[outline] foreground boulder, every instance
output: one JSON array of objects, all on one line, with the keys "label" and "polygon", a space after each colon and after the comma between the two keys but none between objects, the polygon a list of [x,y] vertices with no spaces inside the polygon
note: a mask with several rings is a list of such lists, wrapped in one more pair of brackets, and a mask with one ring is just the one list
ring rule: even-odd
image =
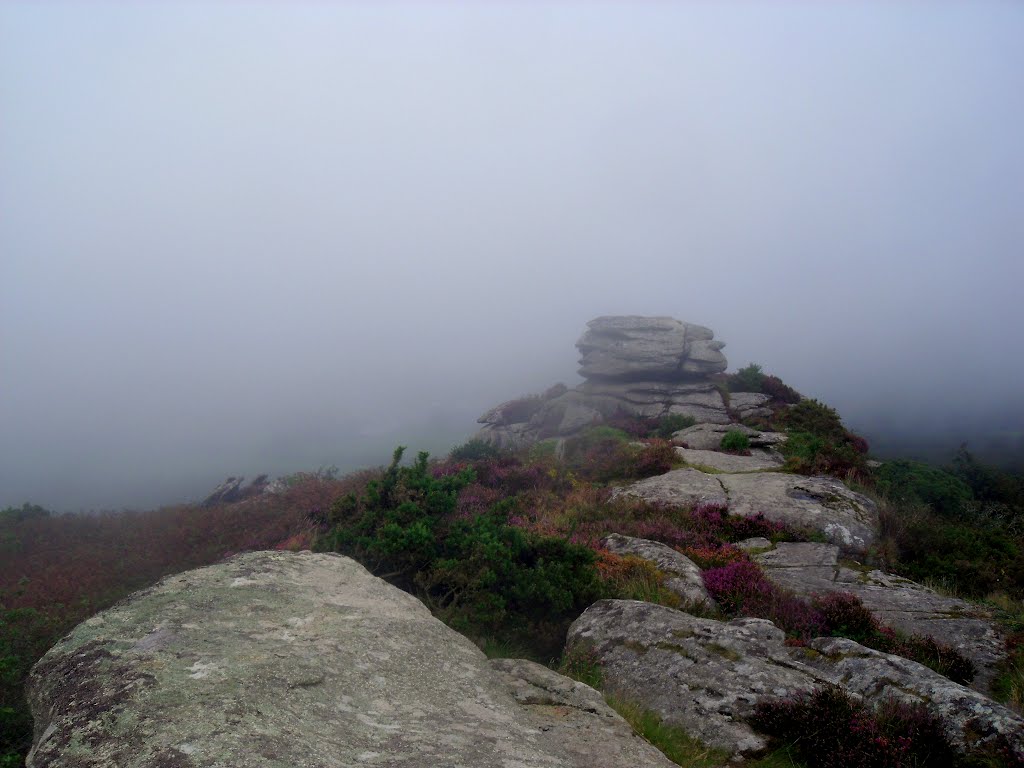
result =
[{"label": "foreground boulder", "polygon": [[673,764],[630,730],[593,690],[530,662],[489,662],[473,644],[434,619],[420,601],[374,577],[351,559],[326,554],[267,552],[241,555],[223,563],[173,576],[81,624],[45,655],[32,670],[28,692],[35,722],[35,743],[26,763],[30,768],[110,766],[424,766],[517,766],[542,768],[634,765],[667,768]]},{"label": "foreground boulder", "polygon": [[590,647],[601,664],[605,687],[707,743],[736,755],[754,755],[766,749],[767,741],[747,724],[758,702],[777,697],[789,697],[828,685],[837,686],[855,696],[874,703],[891,696],[910,703],[922,703],[941,720],[953,745],[963,750],[974,750],[1001,740],[1015,751],[1024,754],[1024,719],[976,691],[957,684],[915,662],[869,649],[849,640],[823,637],[811,641],[808,648],[787,648],[783,632],[767,620],[747,618],[724,622],[697,617],[659,605],[625,600],[602,600],[590,607],[569,629],[568,644]]}]

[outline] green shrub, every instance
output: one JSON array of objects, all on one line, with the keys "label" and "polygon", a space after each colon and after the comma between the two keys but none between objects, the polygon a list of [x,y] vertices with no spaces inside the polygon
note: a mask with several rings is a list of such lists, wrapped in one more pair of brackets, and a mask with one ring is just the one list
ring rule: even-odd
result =
[{"label": "green shrub", "polygon": [[793,432],[805,432],[831,441],[840,442],[847,438],[848,434],[836,410],[814,399],[805,399],[786,410],[783,421],[787,429]]},{"label": "green shrub", "polygon": [[947,516],[954,516],[962,512],[967,504],[974,497],[971,488],[958,477],[946,471],[918,462],[906,460],[895,460],[886,462],[872,473],[875,487],[878,491],[892,499],[903,501],[918,501],[929,505],[934,511]]},{"label": "green shrub", "polygon": [[800,394],[794,389],[786,384],[777,376],[764,374],[760,365],[752,363],[726,378],[728,392],[750,392],[768,395],[775,406],[799,403],[802,399]]},{"label": "green shrub", "polygon": [[37,518],[43,518],[51,516],[51,511],[41,506],[26,502],[20,507],[8,507],[0,510],[0,525],[7,523],[18,523],[23,522]]},{"label": "green shrub", "polygon": [[420,572],[415,582],[453,626],[473,634],[482,634],[515,625],[537,625],[574,617],[602,594],[593,551],[557,538],[537,536],[508,525],[498,516],[486,515],[467,521],[456,521],[438,545],[440,555]]},{"label": "green shrub", "polygon": [[696,425],[696,419],[691,416],[682,414],[671,414],[661,418],[658,422],[657,428],[647,436],[665,439],[670,439],[674,433],[692,426]]},{"label": "green shrub", "polygon": [[835,410],[813,399],[804,399],[783,412],[780,418],[790,437],[779,449],[787,459],[787,469],[803,474],[824,474],[862,477],[866,475],[867,442],[861,437],[847,431]]},{"label": "green shrub", "polygon": [[736,452],[744,452],[749,451],[750,445],[748,436],[744,433],[738,430],[729,430],[723,437],[720,444],[721,449],[725,451]]},{"label": "green shrub", "polygon": [[982,597],[994,592],[1003,592],[1017,599],[1024,598],[1024,539],[1005,524],[994,524],[981,527],[968,520],[962,520],[935,513],[928,505],[913,501],[899,501],[881,496],[879,503],[880,534],[877,554],[883,567],[887,570],[921,582],[939,583],[963,596]]},{"label": "green shrub", "polygon": [[641,478],[664,473],[680,462],[673,446],[664,440],[652,439],[641,445],[631,441],[626,432],[604,425],[590,428],[580,436],[566,440],[564,447],[564,461],[581,478],[602,483],[616,480]]},{"label": "green shrub", "polygon": [[[506,514],[515,507],[511,498],[490,506],[491,511],[468,518],[456,515],[459,491],[467,487],[475,477],[474,470],[439,467],[433,472],[423,452],[411,466],[400,467],[403,449],[399,447],[382,478],[370,482],[361,495],[351,494],[338,500],[331,509],[332,528],[317,539],[316,549],[339,551],[354,557],[373,571],[414,592],[455,628],[477,637],[520,631],[538,643],[563,635],[569,621],[603,593],[592,550],[562,539],[539,535],[508,524]],[[512,470],[492,462],[491,474],[500,478]],[[488,461],[477,465],[486,470]]]},{"label": "green shrub", "polygon": [[740,369],[728,379],[728,387],[731,392],[744,392],[761,393],[761,389],[765,376],[760,365],[751,363],[745,367]]},{"label": "green shrub", "polygon": [[472,439],[452,449],[449,456],[452,460],[461,461],[470,461],[487,459],[497,457],[501,452],[497,447],[490,443],[479,439]]}]

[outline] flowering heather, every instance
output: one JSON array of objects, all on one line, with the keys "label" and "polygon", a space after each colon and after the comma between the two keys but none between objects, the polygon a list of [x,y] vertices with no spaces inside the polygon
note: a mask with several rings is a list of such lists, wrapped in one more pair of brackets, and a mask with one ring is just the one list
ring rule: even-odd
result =
[{"label": "flowering heather", "polygon": [[816,596],[813,601],[814,607],[822,613],[827,624],[829,634],[849,638],[873,649],[902,656],[920,663],[961,684],[968,684],[974,677],[976,669],[972,661],[950,646],[923,635],[903,635],[884,625],[866,608],[858,597],[850,593],[837,592]]},{"label": "flowering heather", "polygon": [[827,626],[823,615],[806,601],[772,584],[756,564],[745,558],[721,567],[706,570],[703,575],[706,588],[726,613],[737,616],[752,616],[771,620],[792,638],[802,641],[825,634]]},{"label": "flowering heather", "polygon": [[552,467],[542,462],[525,463],[514,457],[508,456],[501,456],[485,460],[475,461],[470,464],[476,475],[477,482],[484,486],[499,490],[506,496],[528,491],[559,488],[565,482],[561,475]]},{"label": "flowering heather", "polygon": [[754,727],[779,739],[790,746],[809,768],[916,768],[923,766],[950,768],[958,764],[957,756],[944,734],[941,722],[922,704],[913,705],[890,699],[880,704],[877,709],[855,700],[838,688],[830,687],[792,698],[763,700],[756,707],[751,723]]},{"label": "flowering heather", "polygon": [[747,559],[741,559],[724,566],[706,570],[703,574],[704,583],[709,592],[724,610],[730,613],[751,615],[751,609],[769,600],[774,592],[774,588],[757,565]]},{"label": "flowering heather", "polygon": [[501,499],[502,495],[499,490],[487,487],[478,483],[472,483],[461,490],[458,497],[455,515],[455,519],[468,519],[487,512],[491,506]]},{"label": "flowering heather", "polygon": [[720,546],[694,546],[684,547],[678,550],[702,569],[720,568],[746,559],[746,554],[741,550],[728,544],[724,544]]}]

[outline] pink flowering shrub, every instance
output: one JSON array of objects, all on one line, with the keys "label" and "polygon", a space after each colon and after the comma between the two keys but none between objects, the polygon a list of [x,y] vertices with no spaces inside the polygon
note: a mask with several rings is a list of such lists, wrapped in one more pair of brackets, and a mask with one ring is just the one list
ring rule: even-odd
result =
[{"label": "pink flowering shrub", "polygon": [[802,641],[825,634],[827,626],[822,614],[807,602],[771,583],[757,565],[745,557],[723,566],[706,570],[703,574],[705,586],[719,605],[727,614],[735,616],[751,616],[771,620],[792,638]]},{"label": "pink flowering shrub", "polygon": [[959,764],[958,757],[945,735],[941,721],[929,712],[924,704],[912,705],[892,699],[884,701],[875,709],[864,703],[853,699],[839,688],[830,687],[792,698],[763,700],[757,704],[751,723],[757,729],[774,737],[786,745],[810,768],[916,768],[923,766],[950,768]]}]

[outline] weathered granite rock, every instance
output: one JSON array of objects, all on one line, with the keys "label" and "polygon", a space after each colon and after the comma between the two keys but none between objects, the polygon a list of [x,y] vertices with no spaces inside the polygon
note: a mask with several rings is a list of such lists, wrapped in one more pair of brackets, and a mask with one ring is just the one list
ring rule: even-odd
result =
[{"label": "weathered granite rock", "polygon": [[1024,720],[1012,711],[909,660],[868,649],[850,640],[822,637],[809,642],[810,649],[785,647],[783,632],[765,619],[738,619],[727,623],[699,618],[669,608],[634,601],[606,600],[594,604],[569,628],[568,643],[592,646],[601,664],[605,684],[625,699],[629,699],[702,741],[735,754],[752,755],[766,748],[765,740],[746,723],[759,701],[811,691],[823,685],[835,685],[858,697],[875,703],[889,696],[924,704],[941,719],[951,740],[962,749],[976,748],[999,736],[1024,754]]},{"label": "weathered granite rock", "polygon": [[501,425],[487,424],[474,435],[474,439],[489,443],[497,448],[514,451],[534,444],[538,438],[536,432],[530,428],[529,423],[516,423],[518,424]]},{"label": "weathered granite rock", "polygon": [[243,554],[223,563],[170,577],[76,627],[32,669],[28,692],[37,730],[28,768],[110,766],[402,766],[535,766],[539,768],[634,765],[669,767],[671,763],[639,739],[585,687],[525,663],[491,664],[474,645],[433,618],[421,602],[372,576],[351,559],[325,554],[271,552]]},{"label": "weathered granite rock", "polygon": [[865,551],[875,540],[878,522],[876,506],[871,500],[850,490],[840,481],[826,477],[810,477],[772,472],[707,474],[691,468],[682,468],[636,482],[615,490],[615,495],[635,496],[654,503],[677,505],[711,503],[727,505],[730,514],[750,517],[760,513],[770,520],[822,532],[829,540],[853,551]]},{"label": "weathered granite rock", "polygon": [[604,600],[595,603],[572,624],[567,635],[570,646],[580,643],[591,645],[600,659],[605,685],[622,697],[635,702],[707,744],[734,753],[755,754],[767,747],[765,738],[754,732],[745,722],[760,699],[767,696],[788,696],[813,690],[821,676],[790,658],[784,645],[784,634],[769,621],[757,619],[740,619],[727,623],[701,618],[661,606],[634,601]]},{"label": "weathered granite rock", "polygon": [[729,408],[741,419],[762,417],[766,418],[772,416],[772,411],[767,405],[771,398],[767,395],[759,393],[737,392],[729,394]]},{"label": "weathered granite rock", "polygon": [[668,546],[659,542],[617,534],[611,534],[602,540],[603,546],[611,552],[620,555],[632,555],[653,563],[657,568],[668,576],[665,582],[665,586],[680,597],[685,605],[710,607],[716,605],[705,587],[701,569],[687,557]]},{"label": "weathered granite rock", "polygon": [[680,430],[673,434],[672,439],[679,443],[683,443],[688,448],[698,450],[716,450],[720,449],[722,439],[729,431],[739,431],[747,436],[752,448],[772,449],[785,441],[787,436],[783,433],[767,432],[760,432],[740,424],[726,424],[698,423],[691,427]]},{"label": "weathered granite rock", "polygon": [[989,691],[997,667],[1005,658],[1005,639],[985,608],[960,599],[943,596],[920,584],[877,570],[850,568],[840,563],[838,546],[818,543],[780,543],[772,550],[755,556],[771,580],[800,594],[847,592],[854,594],[883,623],[908,634],[926,635],[955,648],[974,662],[977,672],[971,687],[984,693]]},{"label": "weathered granite rock", "polygon": [[267,474],[259,474],[247,485],[243,487],[244,477],[229,477],[201,502],[201,506],[210,507],[222,504],[235,503],[260,495],[270,490],[270,485]]},{"label": "weathered granite rock", "polygon": [[749,455],[739,455],[726,453],[718,451],[697,450],[680,447],[676,449],[677,455],[690,465],[706,468],[728,473],[737,473],[779,469],[784,465],[784,458],[776,451],[769,449],[752,449]]},{"label": "weathered granite rock", "polygon": [[637,765],[652,768],[674,768],[675,764],[647,742],[633,733],[632,729],[605,701],[601,694],[589,686],[566,677],[532,661],[517,659],[498,659],[490,662],[520,707],[520,719],[533,729],[533,736],[543,752],[556,758],[552,765],[605,768]]},{"label": "weathered granite rock", "polygon": [[772,549],[774,545],[769,539],[762,537],[753,537],[737,542],[732,546],[747,552],[755,552]]},{"label": "weathered granite rock", "polygon": [[910,703],[922,703],[943,722],[945,732],[955,746],[963,750],[978,749],[1001,736],[1012,749],[1024,756],[1024,718],[976,691],[953,682],[919,663],[864,647],[850,639],[822,637],[811,641],[808,646],[819,654],[803,654],[803,661],[834,683],[874,704],[890,697]]},{"label": "weathered granite rock", "polygon": [[[706,376],[726,369],[726,361],[720,350],[723,344],[713,340],[712,330],[666,317],[615,316],[598,318],[588,323],[588,330],[577,344],[582,355],[580,373],[589,380],[572,390],[559,385],[541,395],[505,402],[484,414],[478,421],[485,425],[475,437],[502,448],[517,449],[547,438],[571,436],[621,413],[650,418],[684,414],[699,423],[729,424],[733,419],[722,393]],[[756,415],[762,411],[761,395],[738,399],[740,415]]]},{"label": "weathered granite rock", "polygon": [[878,528],[878,514],[876,505],[868,498],[852,491],[838,480],[828,477],[808,477],[779,473],[760,473],[756,474],[720,474],[715,476],[722,484],[727,494],[730,514],[749,517],[762,512],[768,519],[820,531],[832,542],[854,551],[864,551],[874,542]]},{"label": "weathered granite rock", "polygon": [[613,493],[613,498],[624,496],[634,496],[650,502],[669,505],[713,504],[725,506],[728,500],[724,488],[718,479],[719,475],[710,475],[691,468],[681,468],[661,475],[650,477],[616,489]]},{"label": "weathered granite rock", "polygon": [[662,379],[680,379],[689,376],[703,376],[724,371],[728,363],[720,351],[724,344],[713,340],[713,332],[705,327],[679,321],[669,317],[606,316],[594,319],[587,324],[588,330],[576,344],[581,354],[579,373],[586,378],[605,378],[643,380]]},{"label": "weathered granite rock", "polygon": [[670,415],[683,415],[692,417],[699,423],[728,424],[731,419],[720,391],[712,384],[705,382],[691,382],[644,380],[623,381],[589,380],[580,385],[576,391],[586,397],[586,403],[610,417],[620,411],[644,417],[658,418]]}]

